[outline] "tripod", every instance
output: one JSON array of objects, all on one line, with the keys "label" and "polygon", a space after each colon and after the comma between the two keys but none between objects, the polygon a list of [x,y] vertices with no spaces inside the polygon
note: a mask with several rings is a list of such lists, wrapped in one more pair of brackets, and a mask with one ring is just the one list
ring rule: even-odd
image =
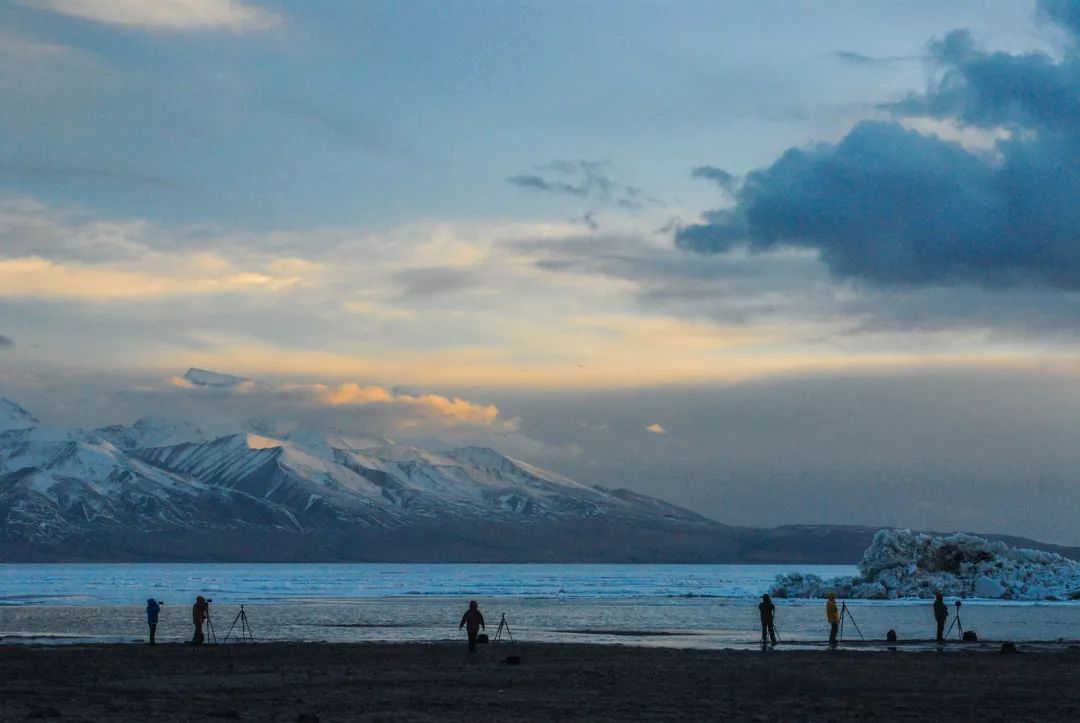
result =
[{"label": "tripod", "polygon": [[212,621],[209,609],[208,606],[205,620],[206,628],[205,643],[210,644],[217,644],[218,640],[217,639],[215,630]]},{"label": "tripod", "polygon": [[494,639],[496,642],[500,641],[504,629],[510,641],[513,642],[513,637],[508,623],[506,619],[506,613],[503,611]]},{"label": "tripod", "polygon": [[840,636],[843,640],[843,630],[845,618],[850,620],[858,633],[861,639],[865,641],[865,638],[851,613],[846,604],[846,602],[842,602],[841,607]]},{"label": "tripod", "polygon": [[958,636],[962,641],[964,632],[962,624],[960,620],[960,614],[961,600],[955,601],[956,609],[956,614],[954,619],[946,632],[944,637],[947,639],[954,625],[958,628]]},{"label": "tripod", "polygon": [[242,604],[239,611],[222,642],[227,642],[232,634],[238,622],[240,623],[240,628],[238,632],[238,638],[239,642],[254,642],[252,631]]}]

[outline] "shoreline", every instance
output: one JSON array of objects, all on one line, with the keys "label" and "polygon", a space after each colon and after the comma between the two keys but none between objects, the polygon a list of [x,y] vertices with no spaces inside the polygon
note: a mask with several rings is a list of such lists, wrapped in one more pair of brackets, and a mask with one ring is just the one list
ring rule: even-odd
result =
[{"label": "shoreline", "polygon": [[[264,643],[209,646],[112,644],[39,646],[0,645],[0,718],[52,717],[87,720],[351,720],[367,718],[406,720],[484,719],[523,720],[664,720],[687,719],[821,720],[918,718],[1075,720],[1080,717],[1080,704],[1064,693],[1080,686],[1080,648],[1016,654],[947,655],[844,650],[743,651],[653,648],[628,645],[491,643],[471,656],[463,644],[433,643]],[[519,656],[520,665],[506,664],[507,656]]]}]

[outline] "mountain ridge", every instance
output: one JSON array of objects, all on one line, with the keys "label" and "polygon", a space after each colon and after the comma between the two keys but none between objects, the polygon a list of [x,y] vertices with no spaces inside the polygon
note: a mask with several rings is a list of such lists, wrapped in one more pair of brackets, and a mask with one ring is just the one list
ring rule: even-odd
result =
[{"label": "mountain ridge", "polygon": [[[14,402],[0,398],[0,461],[0,561],[197,561],[546,562],[855,563],[879,527],[794,525],[766,529],[726,525],[663,500],[628,490],[586,485],[482,446],[466,446],[434,452],[377,437],[301,432],[289,440],[243,430],[213,438],[192,424],[142,418],[129,426],[111,425],[94,429],[47,427]],[[1005,536],[983,536],[1078,557],[1078,550]],[[203,372],[209,380],[242,378]]]}]

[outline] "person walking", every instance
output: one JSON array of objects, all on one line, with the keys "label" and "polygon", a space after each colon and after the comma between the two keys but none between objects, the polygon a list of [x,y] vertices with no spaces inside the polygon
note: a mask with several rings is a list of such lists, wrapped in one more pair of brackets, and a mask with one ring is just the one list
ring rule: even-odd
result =
[{"label": "person walking", "polygon": [[476,651],[476,640],[478,632],[482,629],[486,630],[483,616],[478,607],[478,603],[475,601],[470,601],[468,610],[462,616],[459,626],[459,630],[464,627],[468,635],[468,649],[471,653]]},{"label": "person walking", "polygon": [[837,606],[836,602],[835,593],[831,592],[827,593],[826,612],[827,621],[830,625],[829,645],[834,646],[837,644],[837,637],[840,620],[840,611]]},{"label": "person walking", "polygon": [[758,606],[760,615],[762,634],[762,645],[766,644],[768,635],[768,639],[773,644],[777,643],[777,638],[774,625],[774,616],[776,608],[768,594],[762,595],[762,601]]},{"label": "person walking", "polygon": [[156,629],[160,610],[160,603],[152,598],[147,600],[146,611],[148,627],[149,627],[149,644],[155,644]]},{"label": "person walking", "polygon": [[196,601],[192,608],[192,616],[194,628],[194,633],[192,643],[196,645],[202,644],[204,640],[204,636],[202,628],[204,621],[208,618],[209,612],[209,605],[206,599],[202,596],[197,596]]},{"label": "person walking", "polygon": [[944,641],[944,634],[945,624],[949,614],[948,608],[943,600],[943,592],[937,592],[935,595],[935,600],[933,604],[933,610],[937,628],[936,639],[939,643]]}]

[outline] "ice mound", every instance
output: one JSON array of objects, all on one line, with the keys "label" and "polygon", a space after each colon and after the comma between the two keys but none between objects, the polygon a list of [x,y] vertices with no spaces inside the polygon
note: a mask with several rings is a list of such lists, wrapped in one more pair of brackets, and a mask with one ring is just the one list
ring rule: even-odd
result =
[{"label": "ice mound", "polygon": [[1051,552],[1011,548],[1005,544],[962,533],[941,536],[902,529],[879,530],[859,563],[859,575],[825,579],[816,575],[795,573],[778,576],[770,594],[780,598],[824,598],[830,590],[842,598],[871,599],[932,598],[937,590],[947,596],[1023,600],[1049,600],[1080,599],[1080,563]]}]

